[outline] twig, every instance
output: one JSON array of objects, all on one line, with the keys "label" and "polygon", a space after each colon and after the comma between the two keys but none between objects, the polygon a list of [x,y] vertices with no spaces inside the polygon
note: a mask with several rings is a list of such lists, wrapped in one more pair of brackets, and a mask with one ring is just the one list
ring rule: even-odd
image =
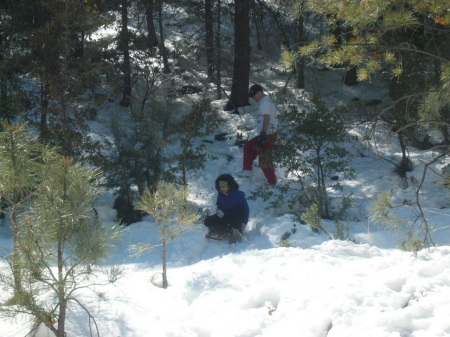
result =
[{"label": "twig", "polygon": [[95,319],[90,313],[88,309],[78,301],[79,300],[75,298],[71,298],[79,305],[83,308],[88,315],[89,317],[89,327],[91,337],[92,335],[92,331],[90,321],[91,323],[91,318],[94,323],[96,328],[97,334],[97,336],[100,336],[97,323]]}]

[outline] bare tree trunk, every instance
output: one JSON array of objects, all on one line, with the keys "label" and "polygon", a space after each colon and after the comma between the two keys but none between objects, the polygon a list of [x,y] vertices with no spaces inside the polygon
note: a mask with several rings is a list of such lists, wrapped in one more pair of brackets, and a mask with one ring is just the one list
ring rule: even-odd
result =
[{"label": "bare tree trunk", "polygon": [[221,0],[217,0],[217,29],[215,41],[216,43],[215,54],[216,52],[215,58],[216,56],[216,79],[215,77],[216,83],[217,93],[216,98],[218,99],[222,99],[221,84],[221,30]]},{"label": "bare tree trunk", "polygon": [[14,282],[14,289],[15,295],[21,294],[22,290],[21,269],[20,268],[20,250],[18,246],[18,238],[19,230],[16,213],[15,209],[13,209],[11,214],[11,218],[13,233],[13,251],[12,266]]},{"label": "bare tree trunk", "polygon": [[152,51],[156,46],[157,48],[158,44],[155,25],[154,24],[153,16],[154,12],[154,0],[143,0],[145,6],[146,18],[147,26],[147,30],[148,46],[150,51]]},{"label": "bare tree trunk", "polygon": [[58,337],[65,337],[65,321],[66,317],[67,301],[65,297],[65,289],[64,289],[66,282],[64,279],[64,251],[63,244],[60,240],[58,243],[58,281],[59,279],[58,286],[59,305],[58,326]]},{"label": "bare tree trunk", "polygon": [[[347,70],[344,76],[344,84],[350,86],[356,85],[358,84],[357,77],[357,67],[355,66],[351,66],[350,69]],[[347,41],[351,40],[354,36],[349,30],[346,35],[346,37]]]},{"label": "bare tree trunk", "polygon": [[396,134],[398,134],[399,143],[401,148],[402,154],[402,158],[400,164],[397,168],[398,174],[399,174],[401,178],[405,179],[406,177],[406,173],[412,171],[412,168],[411,161],[408,155],[407,150],[404,139],[403,131],[400,131]]},{"label": "bare tree trunk", "polygon": [[[301,60],[298,60],[296,65],[297,79],[296,87],[300,89],[304,89],[305,87],[305,83],[304,68],[305,66],[303,58],[299,59]],[[304,41],[305,43],[304,30],[304,18],[303,14],[299,17],[298,22],[298,40],[300,46]]]},{"label": "bare tree trunk", "polygon": [[40,97],[41,95],[40,101],[41,105],[40,114],[39,135],[41,140],[47,140],[49,136],[49,132],[47,124],[48,99],[47,96],[47,85],[41,83],[41,90]]},{"label": "bare tree trunk", "polygon": [[163,0],[157,0],[158,2],[158,19],[160,35],[160,42],[161,40],[160,46],[159,44],[161,54],[163,59],[163,71],[166,75],[167,74],[171,72],[169,65],[167,53],[166,47],[165,49],[163,26],[162,15],[162,4]]},{"label": "bare tree trunk", "polygon": [[128,19],[128,0],[122,0],[122,6],[121,10],[122,18],[122,29],[120,35],[120,46],[122,50],[123,54],[123,72],[124,76],[123,91],[123,96],[121,101],[119,104],[126,107],[130,106],[131,102],[132,91],[131,78],[131,69],[129,47]]},{"label": "bare tree trunk", "polygon": [[356,85],[358,84],[357,77],[357,68],[356,66],[352,66],[351,68],[347,70],[344,76],[344,84],[350,86]]},{"label": "bare tree trunk", "polygon": [[168,288],[167,271],[167,244],[165,239],[163,238],[162,246],[163,252],[163,270],[162,274],[163,282],[163,288],[166,289]]},{"label": "bare tree trunk", "polygon": [[249,0],[235,0],[235,18],[234,51],[234,62],[231,93],[230,98],[224,110],[230,111],[248,104],[248,99],[247,95],[248,91],[250,68],[250,41],[249,37],[250,33],[249,24]]},{"label": "bare tree trunk", "polygon": [[213,13],[212,9],[213,5],[213,0],[205,0],[204,2],[205,8],[204,6],[205,12],[205,46],[207,66],[207,72],[208,78],[211,82],[214,78],[214,40],[213,17]]}]

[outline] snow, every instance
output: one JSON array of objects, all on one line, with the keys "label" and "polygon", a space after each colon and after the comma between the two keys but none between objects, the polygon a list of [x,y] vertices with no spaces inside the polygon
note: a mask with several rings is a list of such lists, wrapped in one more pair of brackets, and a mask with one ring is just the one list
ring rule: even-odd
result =
[{"label": "snow", "polygon": [[[354,158],[353,164],[358,174],[358,180],[342,182],[346,190],[353,191],[357,205],[349,236],[358,242],[329,240],[321,233],[315,233],[307,226],[297,224],[295,232],[288,239],[292,247],[280,247],[281,235],[294,229],[291,215],[269,208],[261,199],[249,201],[251,216],[243,241],[232,245],[204,239],[205,229],[201,224],[168,246],[168,289],[160,288],[161,252],[158,248],[138,257],[131,254],[130,246],[139,242],[156,243],[158,235],[155,226],[148,218],[127,227],[121,246],[106,264],[123,264],[124,276],[115,284],[96,289],[101,296],[86,290],[77,295],[95,318],[101,336],[134,337],[150,336],[173,337],[289,336],[316,337],[415,337],[450,336],[450,271],[449,222],[448,196],[434,173],[428,174],[422,200],[430,221],[436,226],[435,239],[439,246],[419,251],[416,256],[395,247],[402,234],[388,231],[371,222],[367,209],[379,193],[391,190],[396,200],[411,198],[412,186],[402,190],[400,179],[392,172],[392,167],[375,157]],[[242,159],[242,150],[233,144],[234,140],[208,143],[208,151],[217,155],[219,159],[208,161],[205,169],[190,175],[190,199],[206,209],[214,210],[216,195],[213,185],[218,174],[239,172]],[[90,336],[89,319],[82,309],[71,305],[68,313],[67,336]],[[21,316],[17,319],[0,321],[1,335],[5,337],[25,336],[32,322],[30,317]],[[104,224],[114,224],[113,196],[109,191],[96,207]],[[251,106],[244,118],[223,113],[228,122],[221,128],[231,133],[252,122]],[[262,172],[255,167],[253,179],[237,179],[247,196],[265,181]],[[429,151],[411,153],[416,168],[410,176],[421,177],[423,164],[430,156]],[[8,226],[4,225],[1,229],[0,247],[11,248]],[[396,152],[395,141],[388,142],[386,138],[382,151],[390,154]],[[50,332],[41,327],[35,336],[51,336]],[[400,214],[410,217],[411,208],[404,205]],[[325,222],[326,228],[333,233],[333,224]]]}]

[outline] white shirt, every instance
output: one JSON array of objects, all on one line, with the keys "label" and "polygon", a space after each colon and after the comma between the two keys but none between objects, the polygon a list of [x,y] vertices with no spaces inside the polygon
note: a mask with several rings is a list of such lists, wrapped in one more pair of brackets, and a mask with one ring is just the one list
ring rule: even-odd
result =
[{"label": "white shirt", "polygon": [[276,107],[272,99],[268,96],[264,96],[258,103],[257,129],[257,132],[259,135],[262,130],[264,118],[264,115],[270,115],[270,120],[268,129],[266,134],[272,134],[278,131],[278,112]]}]

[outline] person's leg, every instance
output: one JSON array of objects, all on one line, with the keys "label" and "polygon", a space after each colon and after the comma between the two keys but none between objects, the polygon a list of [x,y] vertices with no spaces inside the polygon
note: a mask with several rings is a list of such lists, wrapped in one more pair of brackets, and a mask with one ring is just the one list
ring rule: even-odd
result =
[{"label": "person's leg", "polygon": [[221,231],[226,229],[228,225],[228,223],[225,218],[225,217],[220,218],[215,214],[206,217],[204,221],[204,225],[210,229],[210,230],[213,229]]},{"label": "person's leg", "polygon": [[243,151],[243,170],[252,170],[253,162],[257,157],[258,155],[258,141],[259,137],[258,136],[253,138],[246,143],[245,143]]},{"label": "person's leg", "polygon": [[242,226],[244,219],[244,213],[242,210],[238,210],[234,212],[228,215],[227,214],[226,220],[229,225],[231,229],[236,229],[240,231],[238,232],[242,232]]},{"label": "person's leg", "polygon": [[242,234],[243,212],[239,210],[225,216],[228,224],[228,229],[230,233],[229,243],[235,243],[240,240],[241,240],[242,236]]},{"label": "person's leg", "polygon": [[259,160],[260,166],[269,184],[274,185],[276,184],[277,180],[275,172],[275,167],[273,161],[273,154],[274,144],[276,139],[276,135],[268,135],[267,142],[264,147],[261,148],[261,152],[259,155]]}]

